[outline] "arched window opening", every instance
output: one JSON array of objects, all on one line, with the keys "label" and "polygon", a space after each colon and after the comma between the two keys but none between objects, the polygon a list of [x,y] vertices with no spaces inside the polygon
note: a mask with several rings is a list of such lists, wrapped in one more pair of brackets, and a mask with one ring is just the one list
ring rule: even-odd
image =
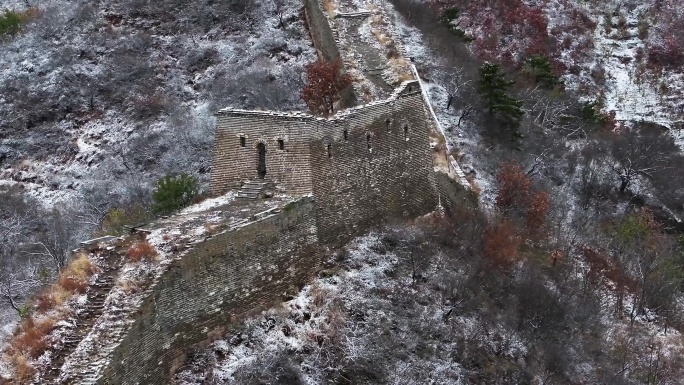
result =
[{"label": "arched window opening", "polygon": [[371,150],[372,152],[372,137],[370,133],[367,133],[366,137],[367,141],[367,146],[370,152]]},{"label": "arched window opening", "polygon": [[332,158],[332,146],[333,145],[329,144],[327,146],[327,152],[328,158]]},{"label": "arched window opening", "polygon": [[408,124],[405,124],[403,130],[404,130],[404,134],[405,140],[409,140],[409,128]]},{"label": "arched window opening", "polygon": [[343,137],[345,141],[348,141],[348,129],[345,128],[343,131]]}]

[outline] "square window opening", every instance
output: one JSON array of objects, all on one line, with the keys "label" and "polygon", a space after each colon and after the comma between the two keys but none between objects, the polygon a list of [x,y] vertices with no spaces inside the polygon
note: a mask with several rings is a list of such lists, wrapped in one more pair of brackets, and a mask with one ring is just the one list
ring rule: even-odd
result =
[{"label": "square window opening", "polygon": [[278,149],[280,150],[284,150],[284,141],[283,139],[279,139],[277,140],[278,144]]},{"label": "square window opening", "polygon": [[240,136],[240,146],[242,147],[246,147],[246,137],[244,136]]}]

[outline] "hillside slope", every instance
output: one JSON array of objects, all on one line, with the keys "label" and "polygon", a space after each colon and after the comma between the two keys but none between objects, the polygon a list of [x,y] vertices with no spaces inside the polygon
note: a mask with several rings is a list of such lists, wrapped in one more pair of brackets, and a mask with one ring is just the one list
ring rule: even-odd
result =
[{"label": "hillside slope", "polygon": [[614,298],[608,286],[591,281],[590,269],[578,271],[574,260],[552,265],[549,260],[527,260],[511,271],[495,269],[478,251],[478,220],[453,222],[434,216],[420,220],[417,225],[386,229],[358,239],[335,255],[328,270],[291,300],[276,308],[234,326],[225,338],[215,342],[208,349],[196,351],[176,375],[175,384],[464,384],[642,384],[657,378],[657,384],[682,384],[684,376],[684,338],[677,330],[667,329],[647,317],[638,316],[631,324],[624,314],[613,314]]},{"label": "hillside slope", "polygon": [[303,106],[299,98],[302,66],[315,57],[301,17],[301,4],[295,0],[278,2],[238,1],[200,3],[180,0],[149,1],[133,0],[77,1],[50,0],[25,10],[30,1],[9,3],[28,20],[19,33],[3,40],[0,61],[0,179],[3,185],[20,185],[48,207],[84,195],[103,195],[108,201],[126,201],[134,193],[128,190],[149,189],[156,178],[170,172],[188,172],[207,177],[209,170],[214,121],[212,113],[225,106],[248,108],[298,109]]}]

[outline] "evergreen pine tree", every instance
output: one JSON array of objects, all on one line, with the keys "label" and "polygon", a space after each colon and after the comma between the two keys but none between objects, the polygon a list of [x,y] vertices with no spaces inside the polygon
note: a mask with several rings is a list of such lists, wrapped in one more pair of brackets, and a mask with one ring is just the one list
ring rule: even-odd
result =
[{"label": "evergreen pine tree", "polygon": [[496,116],[515,128],[524,114],[521,101],[508,95],[508,91],[515,82],[511,81],[505,79],[505,75],[498,64],[485,63],[479,70],[479,79],[477,83],[477,89],[491,115]]},{"label": "evergreen pine tree", "polygon": [[199,191],[199,187],[196,179],[189,175],[184,174],[178,175],[168,175],[158,180],[152,195],[154,201],[153,212],[164,215],[171,213],[187,206],[191,203],[192,199],[198,195]]},{"label": "evergreen pine tree", "polygon": [[560,84],[559,80],[553,73],[550,60],[546,57],[539,55],[534,55],[526,60],[527,70],[534,78],[537,83],[541,84],[544,88],[551,89]]}]

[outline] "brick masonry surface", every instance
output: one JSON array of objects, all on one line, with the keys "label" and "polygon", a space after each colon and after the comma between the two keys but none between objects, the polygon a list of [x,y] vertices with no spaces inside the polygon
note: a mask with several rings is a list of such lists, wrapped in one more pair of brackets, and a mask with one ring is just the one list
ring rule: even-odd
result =
[{"label": "brick masonry surface", "polygon": [[286,291],[293,292],[305,284],[318,268],[321,254],[315,226],[315,204],[310,196],[289,204],[279,213],[238,229],[217,235],[197,245],[165,271],[140,307],[133,324],[111,356],[99,384],[167,384],[174,366],[182,361],[187,348],[219,336],[240,315],[254,309],[264,308],[280,299]]}]

